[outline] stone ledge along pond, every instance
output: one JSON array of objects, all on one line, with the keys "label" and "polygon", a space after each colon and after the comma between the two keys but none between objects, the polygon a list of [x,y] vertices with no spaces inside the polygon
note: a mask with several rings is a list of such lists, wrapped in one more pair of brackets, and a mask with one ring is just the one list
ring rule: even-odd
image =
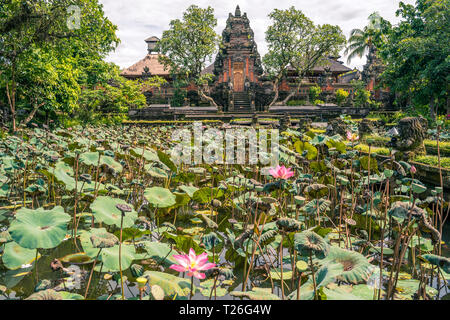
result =
[{"label": "stone ledge along pond", "polygon": [[[414,166],[406,161],[379,161],[356,149],[360,138],[351,126],[347,135],[329,135],[307,128],[284,128],[279,135],[279,164],[264,175],[261,169],[267,165],[255,164],[247,152],[242,164],[179,164],[172,151],[184,136],[172,140],[175,129],[184,129],[186,137],[194,128],[190,123],[180,127],[165,125],[143,127],[129,126],[56,128],[51,130],[38,128],[24,129],[15,135],[3,135],[0,141],[0,241],[1,245],[0,290],[3,299],[56,300],[95,299],[165,300],[184,299],[206,300],[213,299],[290,300],[377,300],[448,299],[448,281],[450,277],[448,204],[442,188],[424,183]],[[218,134],[209,133],[203,128],[203,146],[217,147]],[[273,140],[268,139],[269,147],[256,149],[260,159],[271,157]],[[193,140],[183,148],[183,156],[197,150]],[[230,126],[219,124],[210,125],[226,136]],[[234,137],[238,146],[246,145],[245,133]]]}]

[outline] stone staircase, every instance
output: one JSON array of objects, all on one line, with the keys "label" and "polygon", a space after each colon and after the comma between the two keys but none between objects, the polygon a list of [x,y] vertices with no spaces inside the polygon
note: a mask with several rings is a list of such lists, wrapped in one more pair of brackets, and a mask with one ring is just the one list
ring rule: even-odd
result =
[{"label": "stone staircase", "polygon": [[251,103],[249,100],[248,94],[244,92],[235,92],[234,95],[234,112],[241,113],[250,113],[252,112]]}]

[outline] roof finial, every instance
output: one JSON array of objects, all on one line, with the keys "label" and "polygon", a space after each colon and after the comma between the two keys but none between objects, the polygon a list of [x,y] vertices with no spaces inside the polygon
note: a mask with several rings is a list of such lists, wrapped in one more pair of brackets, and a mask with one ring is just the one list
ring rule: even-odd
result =
[{"label": "roof finial", "polygon": [[235,15],[236,17],[240,17],[241,15],[241,13],[239,5],[238,4],[236,8]]}]

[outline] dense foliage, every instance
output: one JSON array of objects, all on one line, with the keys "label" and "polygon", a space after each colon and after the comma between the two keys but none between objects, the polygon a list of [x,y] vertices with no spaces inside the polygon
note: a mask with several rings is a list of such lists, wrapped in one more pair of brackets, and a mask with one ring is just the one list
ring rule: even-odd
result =
[{"label": "dense foliage", "polygon": [[[269,176],[264,176],[257,165],[175,165],[176,159],[171,152],[177,143],[169,138],[176,127],[159,125],[154,127],[79,127],[49,131],[39,128],[23,130],[20,136],[4,136],[0,144],[0,212],[2,259],[0,274],[0,289],[6,299],[175,299],[225,297],[242,297],[250,299],[334,300],[411,299],[429,299],[437,297],[445,291],[443,282],[450,274],[445,242],[441,242],[445,208],[441,188],[428,188],[415,177],[416,170],[407,163],[387,162],[379,163],[372,157],[357,153],[358,136],[348,133],[349,141],[338,135],[332,136],[288,129],[280,140],[281,167],[272,168]],[[210,144],[214,137],[204,135],[204,142]],[[245,141],[244,135],[239,135],[238,140]]]}]

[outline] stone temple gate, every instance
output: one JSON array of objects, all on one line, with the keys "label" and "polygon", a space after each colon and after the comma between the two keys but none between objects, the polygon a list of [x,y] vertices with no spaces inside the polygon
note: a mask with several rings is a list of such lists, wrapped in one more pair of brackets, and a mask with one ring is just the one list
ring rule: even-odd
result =
[{"label": "stone temple gate", "polygon": [[242,14],[238,5],[234,15],[230,13],[224,30],[222,36],[222,43],[214,64],[213,73],[216,81],[213,90],[214,97],[218,102],[222,104],[227,111],[256,111],[255,98],[255,94],[256,88],[260,86],[260,78],[263,73],[261,58],[258,52],[256,43],[254,39],[254,33],[250,26],[250,22],[246,13]]},{"label": "stone temple gate", "polygon": [[[250,114],[264,111],[274,98],[273,82],[263,70],[261,59],[247,13],[242,13],[238,5],[234,14],[230,12],[222,35],[222,42],[214,62],[202,71],[203,74],[213,74],[210,94],[223,111],[230,113]],[[314,101],[310,101],[310,86],[320,86],[322,90],[322,96],[318,101],[324,101],[323,105],[328,105],[338,89],[344,90],[353,96],[354,90],[350,82],[354,79],[361,79],[361,74],[357,69],[352,70],[339,61],[339,56],[323,57],[323,61],[312,69],[302,80],[301,88],[297,88],[298,75],[296,69],[288,69],[286,75],[279,84],[279,99],[285,97],[293,90],[298,89],[292,100],[305,102],[308,107],[313,108]],[[160,88],[149,88],[145,93],[149,105],[181,107],[181,106],[200,107],[205,113],[209,104],[199,98],[197,89],[193,84],[181,89],[186,94],[183,105],[173,105],[175,94],[179,89],[174,86],[175,75],[161,63],[161,53],[157,51],[157,44],[160,39],[154,36],[144,40],[148,45],[148,53],[144,58],[130,67],[123,70],[121,75],[128,79],[143,79],[153,76],[160,76],[167,80],[167,84]],[[292,113],[292,108],[288,108],[288,112]]]}]

